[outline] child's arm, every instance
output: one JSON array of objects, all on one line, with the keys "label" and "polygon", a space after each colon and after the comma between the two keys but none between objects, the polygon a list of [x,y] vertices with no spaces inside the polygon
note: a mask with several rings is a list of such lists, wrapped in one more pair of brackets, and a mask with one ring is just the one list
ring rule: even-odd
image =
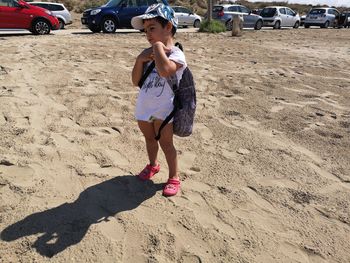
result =
[{"label": "child's arm", "polygon": [[178,69],[182,67],[182,65],[175,62],[171,60],[167,57],[166,52],[170,52],[171,50],[172,49],[166,47],[162,42],[158,41],[153,45],[153,49],[155,64],[158,74],[162,77],[168,77],[174,75]]},{"label": "child's arm", "polygon": [[153,60],[153,52],[152,48],[149,48],[140,53],[135,62],[132,72],[132,81],[133,85],[138,86],[138,84],[143,74],[143,70],[144,64],[145,63],[149,61]]}]

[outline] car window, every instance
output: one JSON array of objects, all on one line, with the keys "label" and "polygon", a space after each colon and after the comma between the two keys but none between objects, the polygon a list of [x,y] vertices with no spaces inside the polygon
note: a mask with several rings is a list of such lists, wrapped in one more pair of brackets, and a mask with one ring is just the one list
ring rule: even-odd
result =
[{"label": "car window", "polygon": [[60,5],[58,5],[48,4],[48,10],[53,11],[63,11],[64,9],[64,7]]},{"label": "car window", "polygon": [[233,12],[240,12],[239,9],[239,7],[237,6],[230,6],[229,8],[228,6],[228,11]]},{"label": "car window", "polygon": [[0,6],[14,7],[18,6],[18,5],[15,1],[11,0],[0,0]]},{"label": "car window", "polygon": [[241,12],[244,13],[250,13],[250,10],[247,8],[243,6],[240,6]]},{"label": "car window", "polygon": [[276,12],[276,8],[265,8],[261,11],[260,16],[265,17],[271,17],[275,16]]},{"label": "car window", "polygon": [[178,7],[173,7],[171,8],[175,11],[173,12],[179,12],[179,11]]},{"label": "car window", "polygon": [[41,7],[48,10],[52,11],[52,7],[51,9],[52,5],[44,4],[40,4],[40,8]]},{"label": "car window", "polygon": [[191,13],[190,10],[189,10],[185,8],[181,8],[181,12],[184,13],[188,14]]},{"label": "car window", "polygon": [[214,6],[213,8],[213,12],[220,12],[225,8],[222,6]]},{"label": "car window", "polygon": [[286,8],[286,11],[287,15],[294,16],[295,14],[295,12],[288,8]]},{"label": "car window", "polygon": [[324,9],[312,9],[309,14],[317,15],[322,14],[323,14],[327,11]]},{"label": "car window", "polygon": [[36,6],[46,9],[50,10],[48,8],[48,5],[47,4],[39,3],[32,3],[32,5]]},{"label": "car window", "polygon": [[282,14],[286,14],[286,12],[285,8],[279,8],[279,12]]},{"label": "car window", "polygon": [[136,0],[127,0],[127,2],[126,2],[128,7],[137,7],[138,5]]},{"label": "car window", "polygon": [[147,0],[137,0],[137,6],[148,6]]}]

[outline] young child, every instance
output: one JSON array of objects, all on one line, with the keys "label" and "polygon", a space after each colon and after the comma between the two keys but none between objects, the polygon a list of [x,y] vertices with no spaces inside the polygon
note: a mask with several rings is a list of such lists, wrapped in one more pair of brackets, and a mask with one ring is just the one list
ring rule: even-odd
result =
[{"label": "young child", "polygon": [[141,180],[148,180],[160,171],[160,166],[157,160],[157,156],[159,145],[163,151],[165,155],[169,170],[169,178],[163,190],[163,196],[170,196],[176,195],[180,188],[180,181],[178,171],[177,153],[173,143],[173,125],[171,121],[162,129],[159,143],[155,138],[161,124],[173,109],[174,93],[167,81],[176,75],[179,84],[183,71],[187,66],[184,54],[180,49],[174,46],[174,34],[176,33],[177,23],[173,9],[163,4],[157,4],[149,7],[143,15],[132,18],[131,25],[138,30],[144,30],[147,39],[151,46],[140,53],[137,58],[132,73],[132,83],[137,86],[145,71],[152,61],[155,61],[155,67],[144,82],[140,90],[136,105],[135,116],[138,122],[138,125],[145,138],[147,153],[148,153],[149,163],[141,172],[138,176]]}]

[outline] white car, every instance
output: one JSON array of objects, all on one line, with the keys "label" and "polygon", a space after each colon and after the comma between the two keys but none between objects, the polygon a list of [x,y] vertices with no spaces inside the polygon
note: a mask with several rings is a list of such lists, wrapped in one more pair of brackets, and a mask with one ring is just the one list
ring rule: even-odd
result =
[{"label": "white car", "polygon": [[260,16],[263,18],[263,22],[264,26],[269,26],[274,28],[275,29],[279,29],[282,27],[291,27],[298,28],[300,25],[300,15],[288,7],[280,6],[268,6],[270,7],[266,7],[260,12]]},{"label": "white car", "polygon": [[305,19],[304,26],[305,28],[309,28],[311,26],[319,26],[322,28],[327,28],[330,26],[334,26],[332,27],[338,26],[338,21],[340,17],[340,13],[337,9],[333,8],[325,8],[319,7],[321,8],[313,8],[307,15]]},{"label": "white car", "polygon": [[200,16],[196,14],[195,14],[190,10],[184,7],[180,6],[172,6],[173,9],[175,13],[175,17],[179,18],[178,19],[178,25],[181,26],[192,26],[196,28],[199,28],[202,20]]},{"label": "white car", "polygon": [[44,2],[28,2],[29,4],[43,8],[48,10],[52,12],[54,16],[55,16],[58,18],[60,25],[60,29],[63,29],[65,25],[71,24],[72,22],[72,18],[70,13],[64,5],[65,4],[60,3]]}]

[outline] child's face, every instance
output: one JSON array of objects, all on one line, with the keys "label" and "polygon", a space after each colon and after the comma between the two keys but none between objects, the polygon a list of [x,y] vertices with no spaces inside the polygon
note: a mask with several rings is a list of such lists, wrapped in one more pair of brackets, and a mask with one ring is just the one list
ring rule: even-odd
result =
[{"label": "child's face", "polygon": [[160,41],[166,44],[166,40],[171,36],[171,24],[169,23],[163,28],[161,24],[155,19],[148,19],[144,21],[144,28],[146,35],[147,39],[152,46],[155,42]]}]

